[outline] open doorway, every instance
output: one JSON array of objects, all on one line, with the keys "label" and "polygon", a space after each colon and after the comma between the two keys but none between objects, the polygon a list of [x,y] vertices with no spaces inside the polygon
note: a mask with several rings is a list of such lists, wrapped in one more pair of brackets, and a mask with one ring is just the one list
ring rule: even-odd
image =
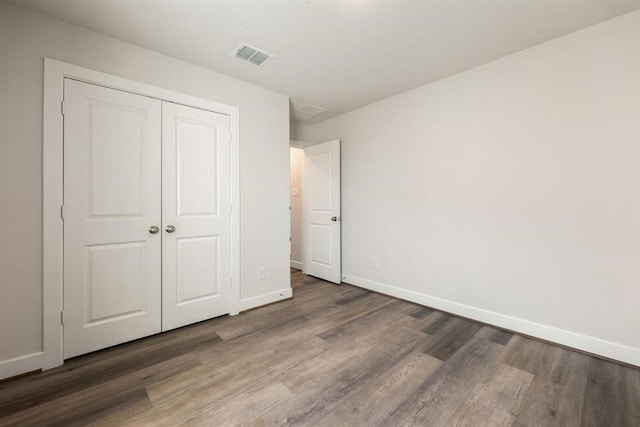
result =
[{"label": "open doorway", "polygon": [[291,223],[290,238],[290,243],[291,247],[290,254],[290,265],[293,270],[303,271],[303,204],[304,190],[303,186],[304,152],[304,144],[298,141],[291,141],[290,152],[290,181],[289,186]]}]

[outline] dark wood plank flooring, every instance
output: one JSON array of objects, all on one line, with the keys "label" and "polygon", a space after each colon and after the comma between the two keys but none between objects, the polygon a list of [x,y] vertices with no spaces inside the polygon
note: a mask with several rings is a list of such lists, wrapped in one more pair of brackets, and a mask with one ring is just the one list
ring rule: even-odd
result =
[{"label": "dark wood plank flooring", "polygon": [[222,317],[69,360],[61,368],[0,382],[0,426],[97,425],[132,425],[173,426],[179,425],[228,426],[237,425],[402,426],[640,426],[640,370],[514,334],[442,312],[347,285],[336,286],[293,271],[294,298],[231,317]]}]

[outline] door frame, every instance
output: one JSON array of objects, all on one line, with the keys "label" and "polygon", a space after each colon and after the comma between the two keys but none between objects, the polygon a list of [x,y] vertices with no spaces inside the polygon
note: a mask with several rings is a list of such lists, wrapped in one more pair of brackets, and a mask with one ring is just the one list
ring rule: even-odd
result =
[{"label": "door frame", "polygon": [[240,303],[240,185],[239,168],[240,164],[239,137],[239,108],[153,86],[44,57],[43,143],[43,307],[43,351],[41,361],[42,369],[49,369],[63,364],[63,326],[62,322],[63,294],[63,192],[63,117],[64,79],[68,78],[109,88],[211,111],[229,116],[231,127],[230,165],[231,171],[231,292],[230,315],[238,314]]}]

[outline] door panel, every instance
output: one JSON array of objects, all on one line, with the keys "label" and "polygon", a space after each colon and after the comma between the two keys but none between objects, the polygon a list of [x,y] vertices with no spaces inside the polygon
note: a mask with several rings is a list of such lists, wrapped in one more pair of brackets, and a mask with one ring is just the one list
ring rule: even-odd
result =
[{"label": "door panel", "polygon": [[[171,103],[163,102],[163,273],[163,331],[229,313],[230,309],[230,185],[229,116]],[[168,232],[166,226],[173,226],[176,231]]]},{"label": "door panel", "polygon": [[161,234],[149,234],[149,226],[160,225],[161,199],[161,141],[160,137],[161,101],[72,80],[65,79],[64,162],[64,201],[65,209],[64,234],[64,358],[71,357],[159,332],[161,327],[160,280]]},{"label": "door panel", "polygon": [[314,224],[310,224],[311,235],[310,242],[310,260],[313,265],[319,264],[331,268],[332,255],[331,253],[332,247],[331,241],[332,237],[332,225]]},{"label": "door panel", "polygon": [[219,194],[218,181],[219,166],[217,132],[217,125],[204,121],[191,120],[186,117],[175,117],[176,133],[177,137],[175,141],[177,154],[177,208],[179,216],[196,215],[219,215],[217,207]]},{"label": "door panel", "polygon": [[101,322],[114,320],[119,317],[128,317],[144,314],[147,306],[146,295],[146,279],[140,266],[145,266],[146,250],[145,242],[132,242],[91,246],[87,246],[88,254],[88,262],[87,269],[89,276],[86,285],[85,291],[88,296],[87,327]]},{"label": "door panel", "polygon": [[219,280],[218,273],[220,263],[218,245],[220,236],[208,236],[204,237],[181,238],[176,239],[178,260],[177,261],[177,299],[176,303],[178,306],[191,303],[196,300],[214,297],[219,294],[218,285]]},{"label": "door panel", "polygon": [[340,140],[336,140],[305,148],[304,202],[305,244],[305,273],[336,283],[341,283],[341,225],[340,186]]}]

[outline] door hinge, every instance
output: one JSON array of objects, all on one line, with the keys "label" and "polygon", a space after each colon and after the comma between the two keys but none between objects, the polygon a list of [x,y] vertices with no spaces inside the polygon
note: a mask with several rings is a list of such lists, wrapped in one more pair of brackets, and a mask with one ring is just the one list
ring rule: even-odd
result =
[{"label": "door hinge", "polygon": [[61,311],[60,314],[60,319],[61,325],[64,325],[65,324],[64,319],[64,311]]},{"label": "door hinge", "polygon": [[65,212],[64,205],[61,205],[60,208],[60,215],[62,220],[66,219],[65,218]]},{"label": "door hinge", "polygon": [[63,101],[61,101],[61,114],[64,115],[65,115],[65,102]]}]

